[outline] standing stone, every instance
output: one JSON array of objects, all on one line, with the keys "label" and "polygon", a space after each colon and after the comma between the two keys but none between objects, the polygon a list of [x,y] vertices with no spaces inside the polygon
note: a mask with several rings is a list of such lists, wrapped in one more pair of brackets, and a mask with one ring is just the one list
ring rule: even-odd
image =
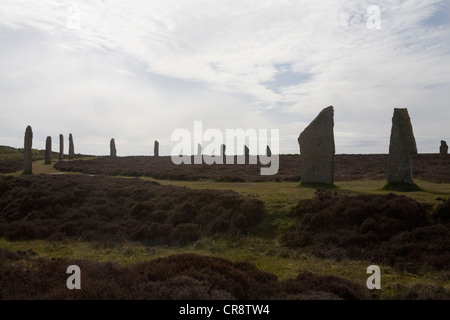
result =
[{"label": "standing stone", "polygon": [[60,144],[59,151],[59,160],[62,160],[64,157],[64,141],[63,136],[61,133],[59,136],[59,146]]},{"label": "standing stone", "polygon": [[334,128],[334,110],[333,106],[329,106],[321,111],[317,117],[308,125],[300,135],[298,139],[301,157],[301,180],[302,184],[307,183],[313,183],[334,184],[334,157],[335,153]]},{"label": "standing stone", "polygon": [[388,183],[393,184],[413,184],[412,158],[411,155],[417,153],[417,149],[412,127],[407,108],[395,108],[392,120],[392,126],[390,139],[389,154]]},{"label": "standing stone", "polygon": [[70,132],[69,137],[69,159],[74,159],[74,146],[72,134]]},{"label": "standing stone", "polygon": [[154,156],[158,157],[159,155],[159,142],[156,140],[155,139],[154,146]]},{"label": "standing stone", "polygon": [[266,151],[266,155],[267,157],[271,157],[272,153],[270,148],[271,147],[267,146]]},{"label": "standing stone", "polygon": [[222,164],[225,164],[226,162],[226,145],[224,144],[221,145],[220,155],[222,159]]},{"label": "standing stone", "polygon": [[245,164],[249,164],[250,162],[250,153],[249,149],[245,144],[244,146],[244,154]]},{"label": "standing stone", "polygon": [[116,157],[117,155],[117,149],[116,151],[115,141],[113,137],[110,141],[110,157]]},{"label": "standing stone", "polygon": [[45,163],[46,165],[51,164],[51,159],[52,147],[52,143],[51,138],[49,135],[46,139],[45,157]]},{"label": "standing stone", "polygon": [[32,174],[32,143],[33,135],[31,126],[27,126],[25,133],[24,142],[24,174]]},{"label": "standing stone", "polygon": [[201,164],[203,163],[202,150],[202,146],[203,145],[199,144],[197,146],[197,153],[193,156],[194,164]]},{"label": "standing stone", "polygon": [[449,154],[448,153],[448,146],[446,142],[447,141],[441,140],[440,153],[440,154],[445,155]]}]

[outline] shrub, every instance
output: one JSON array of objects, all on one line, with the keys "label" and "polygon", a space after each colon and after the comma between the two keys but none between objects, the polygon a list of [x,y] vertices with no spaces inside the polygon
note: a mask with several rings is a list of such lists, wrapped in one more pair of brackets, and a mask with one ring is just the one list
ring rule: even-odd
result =
[{"label": "shrub", "polygon": [[292,247],[302,247],[320,257],[363,259],[369,259],[374,262],[387,263],[413,271],[425,264],[439,268],[446,268],[449,264],[450,253],[445,248],[450,247],[450,240],[446,235],[449,230],[448,226],[437,225],[432,216],[438,217],[439,221],[445,221],[447,202],[437,208],[437,214],[430,214],[432,209],[430,205],[420,203],[408,197],[394,194],[380,195],[365,195],[351,196],[321,191],[316,193],[316,197],[312,199],[299,201],[291,214],[299,218],[299,222],[293,227],[284,231],[280,237],[283,244]]},{"label": "shrub", "polygon": [[219,232],[224,234],[246,232],[261,220],[264,210],[264,205],[260,200],[246,198],[233,191],[196,190],[162,185],[138,179],[124,179],[101,176],[57,175],[34,175],[17,178],[0,178],[0,182],[5,192],[0,195],[0,235],[12,239],[42,239],[62,236],[88,240],[120,241],[125,239],[152,243],[156,242],[168,244],[185,243],[196,240],[203,235]]},{"label": "shrub", "polygon": [[449,224],[450,222],[450,199],[447,200],[437,208],[436,213],[438,220],[443,224]]},{"label": "shrub", "polygon": [[303,272],[296,277],[295,279],[286,281],[283,285],[284,292],[289,296],[296,298],[306,299],[335,300],[348,300],[369,299],[367,293],[367,289],[350,281],[339,278],[335,276],[325,275],[327,276],[317,276],[310,272]]},{"label": "shrub", "polygon": [[[135,299],[158,300],[175,299],[204,300],[208,299],[221,300],[230,300],[297,299],[301,294],[304,299],[335,297],[342,299],[362,299],[367,298],[355,283],[335,277],[317,276],[312,274],[301,275],[296,279],[280,283],[275,275],[258,270],[252,263],[232,262],[224,259],[188,254],[174,255],[126,267],[110,262],[99,262],[80,260],[48,259],[37,255],[32,251],[13,252],[0,248],[0,299],[14,300],[35,299],[65,300],[69,299],[84,300],[122,300]],[[79,266],[82,271],[82,290],[66,290],[66,267],[73,264]],[[315,288],[320,294],[314,293]]]}]

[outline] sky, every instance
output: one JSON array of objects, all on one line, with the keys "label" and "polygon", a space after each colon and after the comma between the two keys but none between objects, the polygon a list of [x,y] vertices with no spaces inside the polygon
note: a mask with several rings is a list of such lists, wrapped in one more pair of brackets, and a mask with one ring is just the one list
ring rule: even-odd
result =
[{"label": "sky", "polygon": [[299,154],[298,136],[323,108],[333,105],[336,154],[388,153],[393,108],[408,108],[419,153],[437,153],[441,140],[450,140],[450,0],[381,0],[361,1],[321,0],[165,0],[151,1],[87,0],[83,1],[39,0],[2,0],[0,6],[0,145],[22,147],[26,126],[31,125],[34,133],[33,148],[44,149],[46,137],[52,136],[52,150],[59,151],[59,133],[64,135],[67,154],[69,132],[73,135],[76,154],[109,155],[109,140],[114,137],[118,155],[152,155],[154,140],[160,141],[160,155],[169,155],[176,142],[171,140],[172,133],[181,127],[193,132],[195,121],[202,121],[203,129],[214,128],[224,132],[228,129],[279,129],[279,150],[281,154]]}]

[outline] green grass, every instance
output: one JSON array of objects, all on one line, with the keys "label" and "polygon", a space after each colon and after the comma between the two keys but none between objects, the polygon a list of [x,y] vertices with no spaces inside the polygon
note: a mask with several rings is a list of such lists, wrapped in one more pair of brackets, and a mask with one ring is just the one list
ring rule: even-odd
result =
[{"label": "green grass", "polygon": [[314,182],[300,182],[301,187],[310,188],[324,190],[333,190],[337,188],[339,188],[334,184],[330,184]]},{"label": "green grass", "polygon": [[[267,212],[262,221],[252,230],[254,235],[268,239],[275,239],[280,232],[297,222],[296,218],[289,214],[294,206],[301,200],[313,198],[317,189],[303,186],[297,182],[247,182],[243,183],[221,182],[217,182],[205,180],[201,181],[184,181],[162,180],[154,180],[161,184],[181,186],[196,189],[233,190],[247,196],[258,198],[264,202]],[[336,187],[329,191],[351,195],[366,194],[386,194],[390,193],[403,194],[420,202],[424,202],[436,205],[442,202],[438,199],[446,198],[450,198],[450,183],[436,183],[425,181],[417,181],[423,187],[417,191],[402,192],[382,189],[386,181],[378,180],[361,180],[359,181],[346,181],[336,182]],[[147,178],[142,178],[148,180],[154,179]]]},{"label": "green grass", "polygon": [[383,188],[383,190],[393,191],[406,192],[418,191],[422,191],[423,189],[415,183],[410,184],[404,183],[387,183]]},{"label": "green grass", "polygon": [[[297,182],[253,182],[241,183],[204,181],[187,181],[157,180],[146,178],[142,179],[154,180],[163,185],[174,185],[197,189],[208,189],[233,190],[245,195],[258,198],[264,201],[269,213],[286,212],[301,199],[309,199],[314,196],[316,189],[302,186]],[[450,183],[436,183],[419,180],[415,182],[422,187],[418,190],[412,191],[384,190],[385,181],[381,180],[359,180],[357,181],[340,181],[335,183],[335,187],[329,191],[352,195],[363,194],[386,194],[390,193],[403,194],[418,201],[428,202],[433,204],[439,202],[438,198],[450,198]]]},{"label": "green grass", "polygon": [[[158,258],[181,253],[192,253],[223,258],[233,261],[242,261],[251,263],[261,270],[275,274],[280,281],[294,278],[301,272],[308,271],[320,275],[333,275],[353,281],[364,285],[369,275],[366,272],[367,266],[371,265],[370,261],[350,260],[336,261],[332,259],[323,259],[279,246],[274,242],[255,237],[245,237],[237,239],[219,239],[203,238],[190,245],[173,247],[159,246],[146,246],[135,243],[125,243],[113,246],[104,244],[73,241],[48,241],[40,240],[11,242],[0,238],[0,247],[13,251],[20,250],[26,251],[31,249],[38,254],[49,258],[80,259],[105,262],[112,261],[126,266]],[[413,274],[384,265],[379,265],[382,273],[382,289],[379,293],[381,298],[388,298],[417,285],[423,288],[439,288],[450,289],[450,271],[434,271],[424,270],[417,274]]]},{"label": "green grass", "polygon": [[[15,148],[7,146],[0,146],[0,161],[7,160],[12,160],[23,159],[24,154],[23,149],[24,148]],[[40,159],[45,157],[45,150],[32,149],[32,157],[38,158]]]},{"label": "green grass", "polygon": [[[58,161],[54,156],[52,159],[52,163],[47,165],[45,164],[45,160],[42,159],[33,161],[32,164],[32,174],[81,174],[83,173],[71,172],[62,172],[54,168],[54,164],[58,162]],[[15,176],[15,177],[19,176],[24,175],[24,170],[20,170],[13,173],[8,173],[3,175],[10,176]],[[87,156],[85,157],[79,158],[76,160],[70,160],[66,159],[63,161],[76,161],[80,159],[88,160],[90,159],[94,159],[97,157],[91,156]]]},{"label": "green grass", "polygon": [[3,160],[7,160],[12,159],[10,160],[22,158],[23,156],[23,152],[22,152],[18,149],[6,146],[0,146],[0,161]]},{"label": "green grass", "polygon": [[[163,185],[172,185],[198,189],[233,190],[246,196],[257,198],[263,200],[267,211],[263,220],[246,235],[238,238],[217,237],[211,238],[203,238],[191,244],[183,246],[147,246],[137,243],[128,242],[115,245],[64,240],[65,241],[46,241],[42,240],[24,241],[10,241],[0,238],[0,247],[15,251],[32,249],[39,254],[50,258],[83,259],[98,261],[112,261],[124,265],[131,265],[140,262],[179,253],[194,253],[228,259],[232,261],[241,261],[253,263],[261,270],[275,274],[281,281],[293,278],[303,271],[309,271],[321,275],[335,275],[364,285],[369,275],[366,272],[367,267],[372,264],[370,261],[321,259],[298,250],[291,249],[281,246],[277,240],[277,235],[284,229],[297,222],[295,217],[290,214],[292,208],[299,200],[313,198],[317,188],[302,185],[297,182],[248,182],[240,183],[207,181],[209,180],[191,181],[158,180],[147,178],[142,179],[156,181]],[[384,189],[386,181],[380,180],[361,180],[359,181],[335,181],[335,187],[329,191],[352,195],[363,194],[385,194],[389,193],[404,194],[418,201],[434,204],[441,203],[439,199],[450,198],[450,183],[436,183],[425,181],[415,181],[421,188],[411,191]],[[412,274],[384,265],[380,265],[382,274],[382,289],[380,293],[382,298],[389,298],[399,293],[407,291],[414,286],[421,286],[421,290],[450,289],[450,271],[438,271],[423,269],[417,274]],[[58,173],[51,165],[44,165],[43,161],[35,161],[33,165],[33,173]]]}]

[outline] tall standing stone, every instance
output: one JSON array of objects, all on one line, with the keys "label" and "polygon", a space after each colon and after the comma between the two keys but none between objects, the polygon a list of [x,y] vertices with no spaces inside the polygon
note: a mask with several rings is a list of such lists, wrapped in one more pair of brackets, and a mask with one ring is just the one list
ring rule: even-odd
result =
[{"label": "tall standing stone", "polygon": [[45,157],[45,162],[44,162],[46,165],[51,164],[51,159],[52,147],[52,143],[51,138],[49,135],[46,139]]},{"label": "tall standing stone", "polygon": [[24,142],[24,174],[31,174],[32,172],[32,143],[33,135],[31,126],[27,126],[25,133]]},{"label": "tall standing stone", "polygon": [[243,163],[248,164],[250,163],[250,152],[249,148],[245,145],[244,146],[244,160],[245,162]]},{"label": "tall standing stone", "polygon": [[159,142],[156,140],[155,139],[154,146],[154,156],[157,157],[159,156]]},{"label": "tall standing stone", "polygon": [[115,144],[115,140],[113,137],[110,141],[110,157],[117,157],[117,152]]},{"label": "tall standing stone", "polygon": [[75,156],[74,150],[74,146],[72,134],[70,132],[69,137],[69,159],[74,159],[74,154]]},{"label": "tall standing stone", "polygon": [[413,184],[414,182],[413,178],[412,161],[411,155],[417,153],[417,149],[412,127],[407,108],[395,108],[392,120],[392,126],[390,139],[389,154],[388,183],[393,184]]},{"label": "tall standing stone", "polygon": [[221,145],[220,155],[222,159],[222,162],[220,163],[225,164],[226,162],[226,145],[224,144]]},{"label": "tall standing stone", "polygon": [[298,140],[301,156],[301,180],[302,184],[307,183],[313,183],[334,184],[334,157],[335,153],[334,128],[334,110],[333,106],[329,106],[321,111],[317,117],[308,125],[300,135]]},{"label": "tall standing stone", "polygon": [[268,145],[266,148],[266,155],[267,157],[271,157],[272,153],[270,148]]},{"label": "tall standing stone", "polygon": [[193,156],[194,164],[202,164],[203,162],[202,150],[202,146],[203,145],[199,144],[197,146],[197,153]]},{"label": "tall standing stone", "polygon": [[62,160],[64,157],[64,139],[62,134],[60,134],[59,137],[59,160]]},{"label": "tall standing stone", "polygon": [[444,155],[448,154],[448,146],[446,142],[447,141],[441,140],[440,150],[440,154]]}]

